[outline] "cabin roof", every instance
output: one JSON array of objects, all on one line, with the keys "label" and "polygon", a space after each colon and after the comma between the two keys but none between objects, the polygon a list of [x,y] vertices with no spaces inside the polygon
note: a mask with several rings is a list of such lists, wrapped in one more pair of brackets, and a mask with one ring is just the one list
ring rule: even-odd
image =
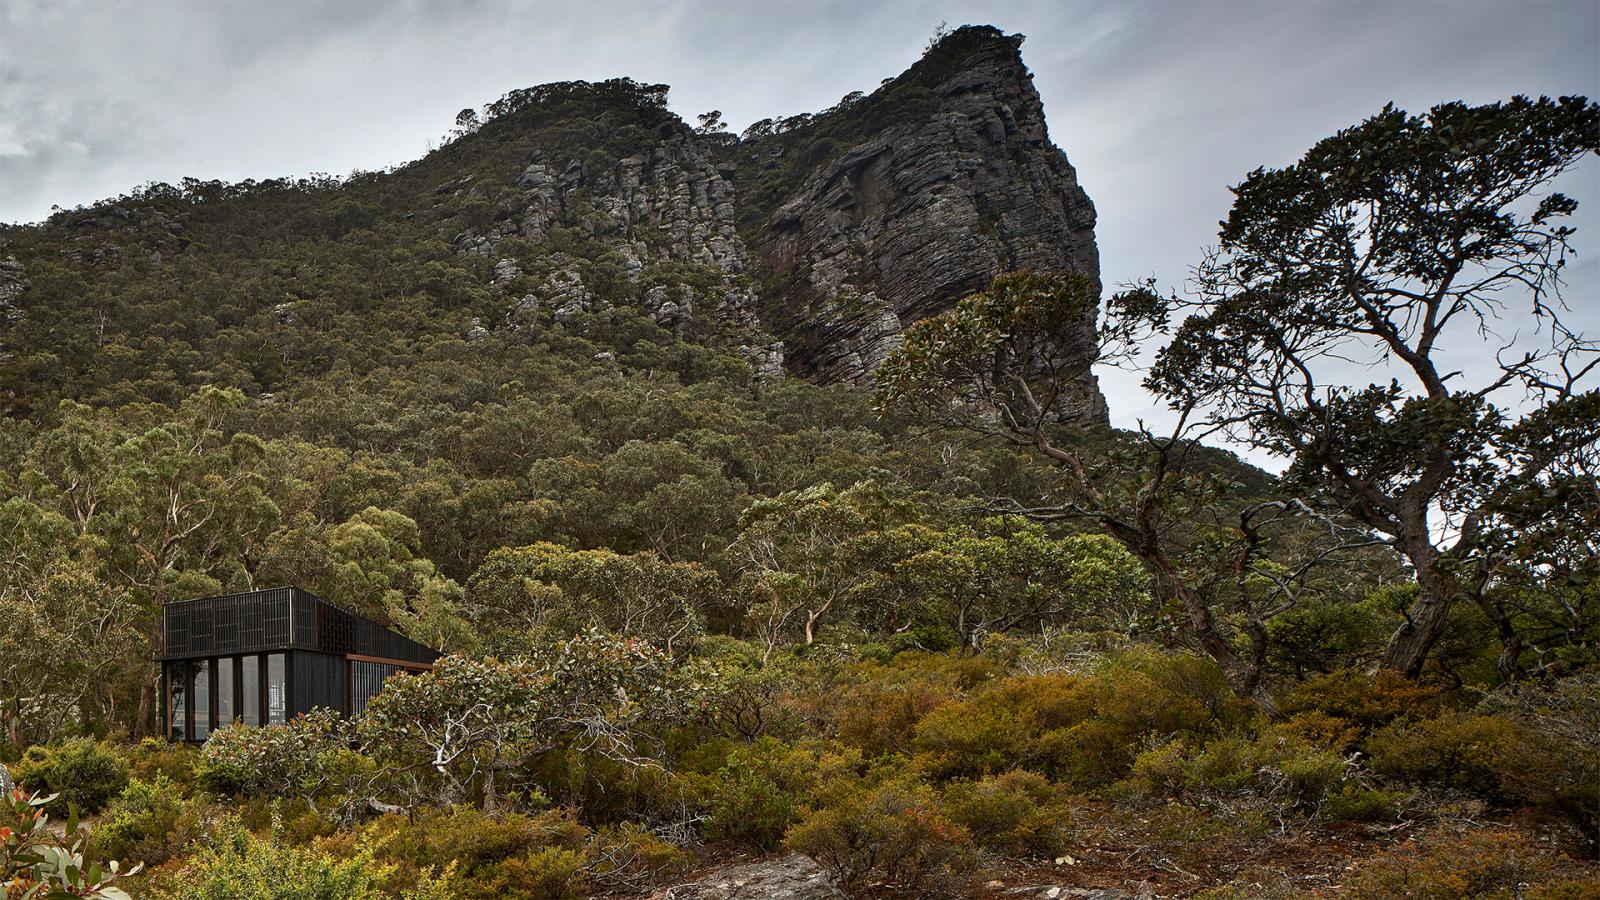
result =
[{"label": "cabin roof", "polygon": [[295,650],[431,663],[441,655],[436,651],[327,600],[295,587],[282,587],[167,603],[161,609],[162,661]]}]

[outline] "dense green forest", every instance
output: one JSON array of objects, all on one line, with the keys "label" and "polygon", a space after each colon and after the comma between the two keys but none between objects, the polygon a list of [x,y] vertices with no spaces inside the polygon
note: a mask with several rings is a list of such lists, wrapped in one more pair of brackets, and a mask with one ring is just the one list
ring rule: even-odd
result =
[{"label": "dense green forest", "polygon": [[[1103,300],[1099,284],[1067,273],[1008,273],[946,314],[915,324],[871,390],[761,373],[741,351],[759,327],[705,317],[675,331],[623,301],[654,286],[760,290],[760,275],[677,261],[634,270],[603,229],[568,224],[499,246],[519,270],[500,291],[492,258],[459,250],[459,235],[488,227],[527,159],[583,158],[600,170],[690,129],[665,113],[665,87],[606,81],[522,90],[459,122],[450,142],[416,164],[342,179],[161,185],[0,233],[9,301],[0,319],[0,755],[25,789],[0,811],[7,878],[153,896],[542,897],[644,894],[718,861],[791,849],[814,859],[853,896],[962,896],[1041,882],[1207,896],[1595,897],[1600,836],[1600,412],[1592,315],[1563,307],[1558,288],[1575,204],[1547,187],[1600,143],[1600,108],[1583,98],[1442,106],[1417,117],[1392,108],[1319,144],[1294,166],[1251,173],[1189,291],[1135,285]],[[357,720],[312,714],[282,726],[225,728],[200,750],[157,739],[155,628],[162,603],[278,584],[302,586],[449,654],[432,673],[395,679]],[[1099,365],[1160,348],[1146,385],[1180,414],[1164,433],[1063,428],[1053,416],[1082,370],[1063,364],[1063,325],[1104,302]],[[1552,339],[1475,381],[1439,370],[1438,346],[1478,341],[1477,322],[1528,305]],[[491,329],[523,277],[571,265],[608,306]],[[735,166],[752,145],[826,156],[844,138],[797,119],[712,138]],[[1331,357],[1385,360],[1369,386],[1326,381]],[[84,835],[56,838],[41,822],[75,808],[95,817]],[[1281,477],[1240,463],[1226,441],[1281,459]],[[122,862],[122,870],[56,869],[52,853]],[[865,115],[916,101],[898,93],[854,100]],[[780,199],[796,176],[779,167],[762,190]]]}]

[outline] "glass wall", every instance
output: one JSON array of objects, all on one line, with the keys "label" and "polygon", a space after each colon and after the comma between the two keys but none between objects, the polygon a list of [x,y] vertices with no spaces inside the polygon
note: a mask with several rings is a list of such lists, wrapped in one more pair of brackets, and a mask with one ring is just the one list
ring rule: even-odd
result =
[{"label": "glass wall", "polygon": [[241,701],[240,718],[247,725],[261,725],[260,709],[261,705],[260,657],[256,655],[248,655],[240,658]]},{"label": "glass wall", "polygon": [[217,698],[217,708],[216,725],[220,727],[234,721],[236,716],[235,699],[235,658],[230,657],[213,660]]},{"label": "glass wall", "polygon": [[193,667],[193,682],[191,697],[195,713],[193,720],[193,739],[199,741],[207,739],[210,732],[211,693],[210,688],[210,665],[205,661],[200,661]]},{"label": "glass wall", "polygon": [[285,667],[285,655],[281,653],[267,655],[267,724],[281,724],[287,721],[288,701]]}]

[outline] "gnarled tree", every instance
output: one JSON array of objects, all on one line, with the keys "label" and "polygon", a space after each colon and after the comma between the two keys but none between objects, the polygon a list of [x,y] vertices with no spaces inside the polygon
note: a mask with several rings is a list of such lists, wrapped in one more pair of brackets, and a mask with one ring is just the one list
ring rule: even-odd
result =
[{"label": "gnarled tree", "polygon": [[[1568,254],[1575,200],[1551,189],[1553,180],[1600,147],[1600,107],[1584,98],[1517,99],[1476,107],[1450,102],[1415,117],[1393,107],[1316,145],[1294,166],[1252,172],[1239,187],[1218,248],[1196,271],[1192,296],[1175,298],[1167,315],[1187,314],[1146,383],[1182,409],[1202,405],[1233,438],[1290,460],[1286,480],[1323,507],[1363,522],[1409,560],[1421,589],[1382,654],[1383,667],[1418,675],[1456,602],[1477,602],[1501,632],[1503,677],[1515,676],[1522,643],[1514,620],[1490,599],[1511,542],[1502,539],[1531,488],[1557,483],[1594,501],[1593,447],[1600,430],[1600,404],[1594,386],[1600,346],[1580,331],[1594,316],[1575,315],[1563,302],[1559,275]],[[1561,520],[1566,528],[1594,528],[1575,515]],[[1551,510],[1566,518],[1575,508],[1566,503]]]}]

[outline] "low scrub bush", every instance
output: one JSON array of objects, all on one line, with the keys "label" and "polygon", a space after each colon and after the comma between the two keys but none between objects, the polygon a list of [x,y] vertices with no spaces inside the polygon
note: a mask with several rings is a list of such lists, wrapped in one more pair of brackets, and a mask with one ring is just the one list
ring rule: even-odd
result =
[{"label": "low scrub bush", "polygon": [[1373,733],[1366,742],[1374,768],[1381,774],[1415,785],[1442,786],[1471,792],[1491,799],[1501,797],[1499,768],[1520,737],[1516,723],[1504,718],[1447,711],[1436,718],[1391,724]]},{"label": "low scrub bush", "polygon": [[151,783],[158,777],[164,777],[185,794],[190,793],[194,785],[200,758],[200,750],[194,746],[154,737],[146,737],[128,751],[129,777]]},{"label": "low scrub bush", "polygon": [[[423,882],[429,872],[452,871],[452,887],[463,898],[531,895],[557,897],[569,895],[579,885],[590,831],[559,809],[534,816],[512,813],[495,816],[464,806],[447,809],[430,808],[419,811],[414,818],[391,814],[377,818],[359,832],[346,831],[318,843],[320,847],[349,853],[363,846],[375,847],[378,860],[390,866],[384,886],[393,893]],[[539,891],[524,893],[532,883],[541,886]]]},{"label": "low scrub bush", "polygon": [[1020,770],[976,781],[952,783],[943,793],[942,808],[951,820],[967,829],[977,843],[989,849],[1011,855],[1052,857],[1064,850],[1066,829],[1071,815],[1061,801],[1060,791],[1041,775]]},{"label": "low scrub bush", "polygon": [[1021,767],[1082,788],[1105,786],[1125,776],[1139,747],[1153,740],[1181,737],[1199,739],[1245,724],[1254,713],[1233,696],[1216,665],[1197,657],[1129,650],[1115,655],[1095,676],[1056,674],[1011,677],[977,688],[961,699],[933,710],[916,726],[916,767],[936,779],[985,777]]},{"label": "low scrub bush", "polygon": [[1341,755],[1318,748],[1299,739],[1271,730],[1255,738],[1238,735],[1226,736],[1197,747],[1179,739],[1155,746],[1137,756],[1125,787],[1144,796],[1208,799],[1243,796],[1257,797],[1282,811],[1292,810],[1308,814],[1320,813],[1327,799],[1347,787],[1360,788],[1350,764]]},{"label": "low scrub bush", "polygon": [[681,871],[687,862],[686,854],[639,824],[630,822],[618,826],[605,828],[596,833],[588,848],[584,868],[590,882],[597,887],[615,889],[636,889],[666,875]]},{"label": "low scrub bush", "polygon": [[203,835],[205,818],[200,802],[185,799],[175,784],[165,774],[157,774],[151,781],[134,778],[111,803],[93,830],[90,848],[99,857],[155,866],[170,861]]},{"label": "low scrub bush", "polygon": [[871,877],[902,885],[913,885],[939,870],[964,868],[969,858],[970,838],[966,830],[943,815],[931,787],[902,779],[891,779],[871,787],[862,787],[813,812],[791,829],[785,842],[792,848],[812,857],[839,876],[844,883],[853,885]]},{"label": "low scrub bush", "polygon": [[1579,880],[1565,872],[1571,865],[1550,852],[1536,847],[1527,836],[1511,832],[1487,830],[1438,837],[1385,852],[1356,867],[1344,884],[1344,895],[1354,898],[1379,897],[1402,897],[1420,900],[1493,900],[1516,898],[1559,900],[1600,897],[1593,879]]},{"label": "low scrub bush", "polygon": [[46,807],[51,813],[62,814],[74,807],[84,813],[97,813],[126,787],[129,777],[128,763],[111,745],[86,738],[73,738],[54,745],[37,745],[28,748],[13,773],[18,784],[42,795],[57,795]]},{"label": "low scrub bush", "polygon": [[335,855],[312,847],[293,846],[276,838],[255,836],[235,823],[221,827],[211,841],[179,868],[151,884],[150,896],[167,900],[234,900],[247,897],[257,900],[373,900],[385,896],[381,886],[388,869],[373,860],[370,848],[354,847]]},{"label": "low scrub bush", "polygon": [[1397,721],[1433,717],[1443,708],[1444,698],[1440,688],[1415,682],[1395,672],[1383,670],[1371,675],[1357,670],[1345,669],[1302,682],[1289,691],[1282,705],[1284,712],[1292,715],[1315,712],[1340,721],[1364,734]]}]

